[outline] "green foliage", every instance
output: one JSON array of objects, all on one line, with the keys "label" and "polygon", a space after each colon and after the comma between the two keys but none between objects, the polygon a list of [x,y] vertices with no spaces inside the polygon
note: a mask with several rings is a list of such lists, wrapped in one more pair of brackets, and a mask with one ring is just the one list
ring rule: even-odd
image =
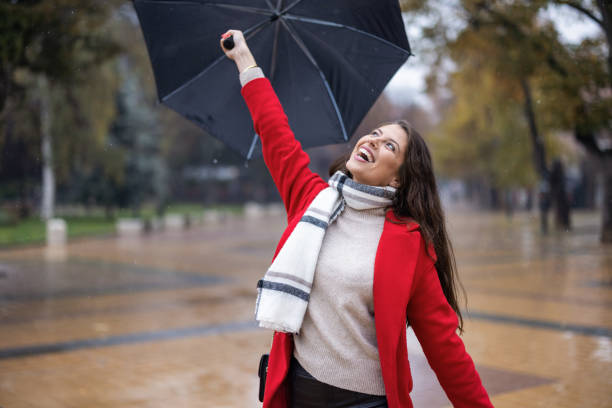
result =
[{"label": "green foliage", "polygon": [[37,128],[38,121],[37,116],[38,112],[35,106],[25,100],[14,100],[10,109],[12,114],[0,122],[0,183],[4,188],[0,190],[0,194],[7,199],[15,199],[20,198],[20,190],[27,189],[26,185],[32,183],[40,176],[40,139]]},{"label": "green foliage", "polygon": [[535,174],[532,166],[524,164],[531,163],[531,151],[527,127],[522,117],[522,112],[516,104],[509,103],[505,96],[499,97],[498,90],[499,77],[492,72],[482,72],[477,81],[473,78],[473,71],[458,71],[450,79],[455,100],[444,114],[445,118],[430,136],[434,155],[438,168],[443,175],[471,178],[478,176],[487,178],[494,187],[506,187],[532,186],[535,182]]},{"label": "green foliage", "polygon": [[[597,14],[595,2],[563,1],[497,1],[463,0],[453,5],[438,1],[402,1],[403,9],[427,16],[423,31],[429,51],[436,53],[428,83],[431,91],[451,90],[452,96],[442,113],[442,122],[433,134],[434,152],[441,170],[448,175],[460,175],[467,178],[478,175],[497,187],[532,186],[535,182],[533,145],[525,113],[526,99],[522,83],[530,84],[536,128],[543,137],[549,160],[561,154],[567,154],[555,136],[559,131],[573,131],[578,125],[593,130],[609,127],[612,107],[609,91],[611,85],[606,63],[610,50],[604,36],[586,40],[578,46],[564,44],[552,24],[541,17],[541,11],[554,4],[569,4],[576,9]],[[450,9],[463,23],[445,21],[438,11],[443,7]]]},{"label": "green foliage", "polygon": [[[46,223],[38,218],[28,218],[14,225],[0,224],[0,247],[7,246],[35,244],[45,243],[46,238]],[[67,223],[68,238],[73,238],[86,236],[107,235],[115,232],[115,220],[102,217],[69,217],[65,219]]]},{"label": "green foliage", "polygon": [[88,78],[84,71],[115,55],[119,50],[117,44],[108,37],[100,34],[116,1],[76,0],[46,0],[44,1],[5,1],[0,4],[0,34],[0,53],[4,69],[15,69],[25,67],[35,73],[44,73],[50,80],[71,82]]},{"label": "green foliage", "polygon": [[51,118],[54,155],[54,169],[59,183],[68,183],[70,177],[80,166],[103,161],[106,173],[117,174],[113,169],[117,157],[105,154],[103,147],[109,124],[114,116],[114,95],[117,85],[116,74],[107,62],[121,50],[110,34],[109,22],[119,1],[73,0],[53,0],[49,1],[5,1],[0,4],[0,132],[0,145],[8,160],[0,160],[0,184],[11,187],[2,190],[17,192],[5,198],[17,199],[22,207],[28,206],[32,192],[40,180],[41,113],[42,98],[37,79],[43,75],[49,82],[48,102]]},{"label": "green foliage", "polygon": [[122,84],[116,97],[117,114],[112,124],[107,142],[109,147],[122,149],[123,157],[122,173],[123,177],[120,183],[113,183],[113,203],[117,204],[122,207],[131,207],[137,212],[146,199],[165,195],[165,167],[160,154],[160,134],[157,118],[155,114],[145,101],[143,91],[138,79],[130,68],[127,58],[121,58],[117,64],[122,77]]},{"label": "green foliage", "polygon": [[[161,133],[158,124],[157,116],[145,99],[143,89],[127,57],[123,56],[100,68],[98,80],[66,91],[67,101],[83,105],[83,110],[76,106],[69,106],[63,111],[67,116],[65,121],[69,134],[57,129],[57,134],[69,143],[60,143],[57,154],[58,160],[65,162],[61,176],[60,191],[64,201],[104,206],[110,211],[116,207],[129,207],[137,213],[145,200],[165,196],[165,166],[161,159],[160,146]],[[82,129],[75,129],[80,124]]]},{"label": "green foliage", "polygon": [[111,61],[89,70],[91,80],[64,87],[54,87],[52,95],[53,118],[52,133],[54,137],[54,166],[58,182],[60,186],[70,182],[75,173],[83,174],[92,172],[96,167],[101,167],[104,176],[118,181],[122,178],[122,153],[112,146],[107,146],[108,130],[117,113],[116,102],[116,96],[119,86],[119,81],[115,63]]}]

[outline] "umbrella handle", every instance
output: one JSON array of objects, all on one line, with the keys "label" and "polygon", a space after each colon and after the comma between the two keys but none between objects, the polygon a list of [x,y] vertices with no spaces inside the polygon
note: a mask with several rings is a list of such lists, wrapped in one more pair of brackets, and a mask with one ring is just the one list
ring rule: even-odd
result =
[{"label": "umbrella handle", "polygon": [[233,36],[229,36],[229,37],[223,40],[223,47],[227,50],[231,50],[234,48],[235,44],[233,38]]}]

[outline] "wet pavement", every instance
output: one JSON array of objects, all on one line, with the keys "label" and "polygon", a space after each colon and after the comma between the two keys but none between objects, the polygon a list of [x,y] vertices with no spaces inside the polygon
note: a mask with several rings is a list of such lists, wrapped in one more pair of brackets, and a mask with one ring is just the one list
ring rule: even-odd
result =
[{"label": "wet pavement", "polygon": [[[282,218],[268,215],[257,219],[234,218],[178,232],[155,233],[142,238],[89,239],[71,243],[64,249],[26,248],[0,251],[0,408],[42,407],[257,407],[257,366],[260,355],[268,350],[272,335],[254,325],[255,284],[267,267],[284,226]],[[496,407],[612,407],[612,247],[598,243],[598,218],[593,214],[574,214],[574,230],[539,236],[537,217],[517,213],[512,219],[497,214],[451,213],[449,222],[460,274],[469,298],[464,340]],[[449,406],[413,335],[408,344],[414,380],[413,400],[417,408]]]}]

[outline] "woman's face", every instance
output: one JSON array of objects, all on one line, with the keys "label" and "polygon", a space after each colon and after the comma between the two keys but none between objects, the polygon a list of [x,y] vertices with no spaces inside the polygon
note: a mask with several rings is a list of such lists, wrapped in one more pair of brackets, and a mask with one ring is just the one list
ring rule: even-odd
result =
[{"label": "woman's face", "polygon": [[355,181],[364,184],[375,186],[386,186],[399,187],[398,171],[404,159],[408,141],[408,136],[402,127],[396,124],[390,124],[379,127],[370,134],[359,139],[354,148],[349,159],[346,164],[347,169],[350,171]]}]

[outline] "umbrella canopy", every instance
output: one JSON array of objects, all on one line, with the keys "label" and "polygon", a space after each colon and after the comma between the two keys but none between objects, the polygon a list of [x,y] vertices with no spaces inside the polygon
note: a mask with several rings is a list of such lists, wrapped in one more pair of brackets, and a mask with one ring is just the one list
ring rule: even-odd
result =
[{"label": "umbrella canopy", "polygon": [[259,154],[260,148],[247,108],[240,94],[240,87],[234,63],[225,56],[219,46],[220,35],[230,28],[242,30],[256,61],[270,79],[286,112],[295,135],[304,148],[347,141],[396,71],[409,58],[410,50],[397,0],[139,0],[134,0],[154,72],[160,101],[192,121],[248,159]]}]

